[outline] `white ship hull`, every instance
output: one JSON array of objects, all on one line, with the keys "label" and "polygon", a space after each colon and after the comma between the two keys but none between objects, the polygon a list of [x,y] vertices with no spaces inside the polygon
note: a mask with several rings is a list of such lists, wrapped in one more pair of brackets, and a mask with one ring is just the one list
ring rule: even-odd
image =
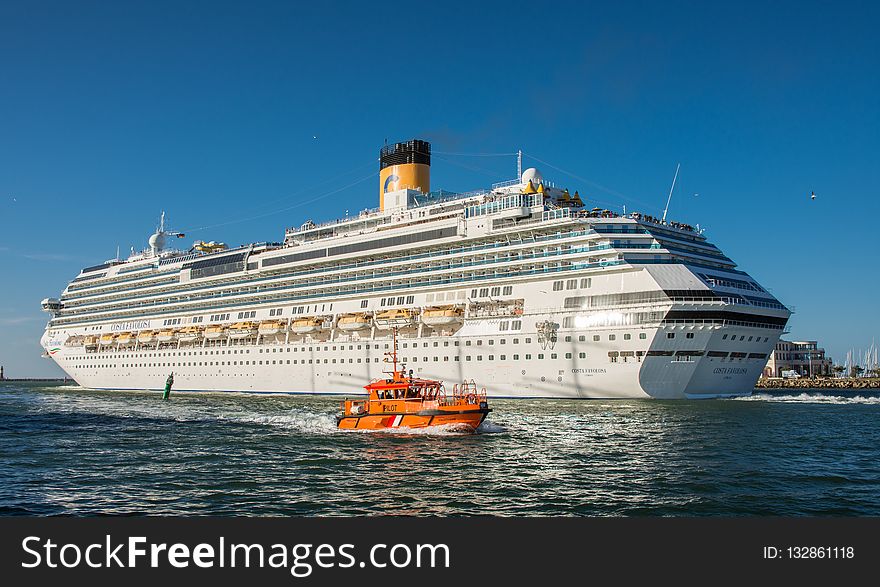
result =
[{"label": "white ship hull", "polygon": [[[570,292],[544,293],[553,288],[553,280],[520,284],[527,311],[523,316],[466,320],[453,335],[442,335],[425,325],[421,337],[415,327],[402,331],[399,354],[417,375],[444,380],[448,385],[473,378],[493,397],[592,398],[648,398],[671,399],[722,397],[750,394],[782,330],[769,328],[712,324],[681,324],[579,327],[565,317],[576,317],[579,312],[541,309],[563,307]],[[151,344],[116,352],[90,352],[82,346],[63,347],[51,357],[81,386],[98,389],[161,389],[169,372],[175,374],[175,391],[358,394],[367,382],[382,375],[387,366],[380,359],[391,339],[387,332],[378,328],[354,333],[339,329],[315,337],[293,333],[273,339],[240,341],[241,333],[229,334],[218,341],[203,340],[191,346],[176,342],[170,349]],[[626,279],[645,282],[635,288],[642,290],[658,280],[685,280],[689,272],[683,267],[672,273],[668,267],[656,277],[646,270],[632,270],[593,277],[591,292],[602,295],[604,283],[617,284]],[[653,303],[627,309],[666,315],[672,306]],[[549,320],[558,325],[555,341],[543,337],[536,326]],[[736,358],[707,356],[707,349],[731,350],[744,356]],[[499,331],[500,322],[521,321],[522,327],[515,331]],[[541,301],[533,312],[528,312],[532,293]],[[627,308],[619,305],[606,313],[623,313]],[[700,352],[700,356],[677,356],[678,352]],[[611,358],[608,353],[627,353],[631,356]]]},{"label": "white ship hull", "polygon": [[[702,357],[693,361],[672,362],[663,357],[646,357],[640,362],[613,363],[583,359],[546,358],[551,354],[576,357],[585,349],[587,356],[608,356],[605,348],[580,343],[559,343],[543,352],[545,358],[525,360],[527,344],[512,345],[508,339],[503,361],[500,352],[487,362],[488,348],[482,362],[466,360],[463,347],[459,347],[459,361],[449,354],[435,355],[430,351],[414,363],[402,348],[400,354],[410,359],[406,366],[420,376],[445,380],[447,384],[473,379],[486,386],[489,397],[598,398],[646,398],[673,399],[718,397],[750,394],[766,362],[759,359],[725,360]],[[62,366],[95,363],[96,367],[66,367],[66,372],[81,386],[97,389],[162,389],[168,373],[175,372],[175,391],[226,391],[280,393],[361,393],[366,382],[381,376],[386,367],[381,361],[366,363],[366,358],[377,358],[385,350],[349,351],[347,343],[338,351],[306,351],[318,345],[290,344],[232,347],[227,350],[248,351],[249,365],[232,364],[232,360],[207,362],[217,365],[203,366],[205,349],[187,349],[196,355],[175,356],[178,350],[159,351],[149,366],[129,366],[123,358],[111,358],[64,348],[52,357]],[[779,337],[770,337],[766,343],[762,339],[750,347],[759,354],[769,352]],[[328,363],[300,364],[305,356],[326,358]],[[706,338],[721,338],[723,329],[697,332]],[[661,343],[668,329],[653,332],[654,340]],[[747,333],[752,331],[740,329],[736,333]],[[513,360],[513,354],[521,355],[519,360]],[[683,328],[676,331],[683,334],[688,330]]]}]

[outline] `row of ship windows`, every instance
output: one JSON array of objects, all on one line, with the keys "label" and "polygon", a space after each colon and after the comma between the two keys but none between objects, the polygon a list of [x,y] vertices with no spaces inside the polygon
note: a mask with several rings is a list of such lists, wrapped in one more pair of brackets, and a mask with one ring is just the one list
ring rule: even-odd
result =
[{"label": "row of ship windows", "polygon": [[[252,349],[231,349],[227,350],[172,351],[140,353],[129,355],[113,354],[107,358],[139,357],[186,356],[240,354],[250,354]],[[312,346],[256,349],[258,353],[308,352],[319,352],[323,351],[332,352],[346,350],[346,345],[314,345]],[[443,341],[442,347],[455,346],[482,346],[484,342],[481,338],[474,341],[466,339],[462,345],[460,341]],[[347,345],[348,350],[369,350],[372,346],[375,351],[382,347],[387,351],[391,346],[387,343],[383,345],[376,344],[372,345],[368,344]],[[521,340],[526,344],[531,344],[533,340],[530,336],[523,339],[513,338],[510,342],[515,345],[520,344]],[[73,361],[93,360],[94,352],[81,356],[72,358]],[[433,343],[423,342],[420,348],[440,347],[440,341],[434,341]],[[420,344],[403,342],[400,348],[419,348]],[[486,344],[490,346],[495,345],[496,339],[486,339]],[[503,345],[507,344],[507,339],[497,339],[498,344]],[[631,340],[630,334],[624,334],[624,340]],[[645,340],[646,333],[640,333],[640,339]],[[609,335],[609,340],[616,340],[616,335]],[[585,336],[581,335],[578,338],[581,342],[585,341]],[[572,336],[565,337],[566,342],[571,342]],[[600,336],[596,335],[593,340],[598,341]]]},{"label": "row of ship windows", "polygon": [[[310,275],[317,274],[318,280],[312,280],[298,281],[299,286],[310,285],[319,285],[326,282],[322,271],[307,271],[296,273],[275,275],[264,277],[242,280],[240,275],[238,279],[207,282],[194,285],[187,290],[198,289],[207,285],[214,285],[219,288],[225,285],[247,286],[238,293],[246,293],[250,291],[259,291],[258,284],[273,281],[279,278]],[[571,252],[581,252],[581,249],[562,251],[557,247],[543,247],[532,251],[524,256],[520,253],[481,259],[476,256],[465,258],[472,260],[450,264],[430,265],[423,270],[428,270],[432,267],[441,268],[448,268],[478,264],[503,262],[563,254]],[[97,301],[108,302],[126,297],[122,292],[152,288],[158,285],[160,289],[152,289],[148,295],[167,293],[182,293],[179,283],[171,282],[152,283],[115,290],[111,288],[87,294],[100,297],[105,294],[115,294],[108,298],[97,300],[82,300],[86,304],[92,304]],[[401,267],[396,269],[390,267],[378,273],[374,270],[370,272],[362,271],[358,273],[350,274],[349,280],[399,275],[399,269],[408,272]],[[73,301],[86,296],[72,296],[66,295],[61,298],[67,300],[71,308],[79,304]],[[343,268],[334,266],[326,269],[331,270]],[[418,255],[426,257],[433,257],[430,255]]]},{"label": "row of ship windows", "polygon": [[499,287],[483,288],[476,288],[471,290],[471,298],[496,297],[502,295],[512,295],[512,286]]},{"label": "row of ship windows", "polygon": [[[382,298],[380,304],[382,307],[406,304],[414,304],[414,295],[409,295],[407,296],[393,296],[385,298]],[[367,308],[369,300],[362,300],[360,304],[360,308]]]},{"label": "row of ship windows", "polygon": [[[586,268],[587,265],[573,265],[569,262],[545,264],[537,267],[525,266],[516,271],[512,270],[490,275],[471,272],[462,274],[454,278],[435,278],[423,273],[417,278],[378,288],[370,286],[370,290],[379,289],[396,289],[414,287],[422,287],[457,282],[464,280],[511,277]],[[76,314],[53,319],[53,326],[74,324],[81,320],[98,319],[120,319],[142,315],[149,307],[162,306],[159,311],[168,313],[173,312],[186,311],[186,308],[177,308],[173,307],[166,309],[168,302],[135,303],[124,307],[104,308],[100,310],[93,310],[85,315]],[[324,297],[334,295],[355,294],[363,292],[357,284],[353,287],[342,287],[319,290],[303,290],[298,297]],[[251,304],[287,298],[290,292],[264,293],[259,298],[244,301]],[[173,302],[176,304],[198,302],[217,302],[216,298],[226,295],[221,292],[195,299]],[[94,316],[95,312],[105,312],[99,316]],[[105,314],[115,310],[116,314]]]},{"label": "row of ship windows", "polygon": [[[79,368],[84,368],[150,367],[213,366],[287,365],[308,364],[359,364],[371,362],[369,358],[330,359],[303,359],[271,360],[197,361],[142,363],[126,363],[121,365],[111,364],[95,364],[83,365]],[[559,358],[557,353],[539,353],[535,354],[527,353],[522,355],[518,354],[511,354],[511,360],[555,360]],[[496,361],[496,354],[485,355],[468,356],[464,356],[464,361]],[[449,356],[435,356],[431,357],[422,357],[421,362],[448,362],[451,360]],[[415,356],[401,358],[401,364],[420,362],[420,357]],[[504,354],[497,355],[497,360],[502,361],[508,360],[508,356]],[[586,359],[586,352],[578,353],[578,358]],[[573,353],[565,353],[565,359],[573,359]],[[452,361],[461,361],[462,357],[456,355],[452,357]],[[644,354],[643,350],[638,352],[639,362]],[[372,362],[379,363],[379,358],[373,358]]]},{"label": "row of ship windows", "polygon": [[731,288],[742,289],[759,292],[767,292],[756,283],[729,278],[725,278],[701,273],[699,275],[709,284],[714,287],[718,286]]},{"label": "row of ship windows", "polygon": [[[251,349],[231,349],[227,350],[169,351],[146,353],[136,353],[134,357],[177,356],[236,354],[250,354]],[[322,350],[321,345],[279,348],[258,348],[257,353],[294,352],[317,352],[326,351],[330,352],[346,350],[346,345],[324,345]],[[465,340],[463,345],[460,340],[442,342],[443,347],[456,346],[482,346],[484,342],[483,338],[475,340]],[[440,340],[432,343],[427,342],[417,343],[402,342],[399,348],[419,348],[440,347]],[[386,351],[391,347],[387,343],[383,345],[355,344],[347,345],[349,350],[368,350],[372,347],[378,351],[382,345]],[[523,340],[525,344],[531,344],[533,340],[531,336],[523,339],[514,338],[510,341],[515,345]],[[521,328],[521,321],[513,321],[513,329]],[[486,344],[490,346],[495,345],[496,339],[486,339]],[[622,335],[624,340],[631,340],[632,336],[629,332]],[[646,340],[647,334],[642,331],[639,335],[639,340]],[[606,338],[610,341],[616,340],[616,334],[609,334]],[[507,344],[507,339],[502,338],[497,341],[501,346]],[[579,335],[578,342],[586,342],[586,335]],[[565,342],[573,342],[573,336],[564,336]],[[601,339],[600,335],[593,335],[592,340],[597,342]],[[72,360],[83,359],[95,353],[90,353]],[[110,358],[120,357],[129,355],[119,355],[113,354]],[[693,338],[693,333],[687,333],[687,338]]]},{"label": "row of ship windows", "polygon": [[[216,322],[224,321],[230,319],[231,313],[223,313],[210,315],[210,322]],[[237,320],[256,318],[256,311],[243,311],[237,313]],[[274,308],[269,310],[269,317],[279,317],[284,315],[284,308]],[[290,308],[292,315],[301,314],[305,313],[310,306],[303,306],[299,307]],[[191,318],[191,323],[199,323],[203,322],[204,317],[200,316]],[[321,311],[326,311],[327,304],[321,304]],[[332,311],[332,302],[329,309]],[[314,309],[317,311],[317,304]],[[180,319],[178,319],[178,324]]]},{"label": "row of ship windows", "polygon": [[570,290],[575,289],[586,289],[591,287],[591,278],[581,278],[580,280],[576,279],[558,280],[553,282],[552,291],[561,291],[564,289]]},{"label": "row of ship windows", "polygon": [[[249,286],[243,282],[235,284],[237,289],[226,291],[224,295],[245,295],[263,292],[306,288],[339,283],[359,282],[365,279],[375,279],[410,274],[424,273],[430,269],[412,269],[399,272],[390,272],[366,274],[359,276],[348,277],[340,276],[295,282],[265,284],[265,287],[257,285]],[[163,291],[156,291],[135,298],[150,298],[135,305],[164,305],[174,300],[194,300],[215,297],[210,291],[205,291],[201,286],[184,290],[172,288]],[[102,306],[106,309],[118,306],[121,301],[131,302],[134,298],[128,298],[125,294],[106,299],[89,301],[82,305],[70,305],[68,315],[77,315],[79,311],[88,312]],[[557,249],[552,249],[539,254],[509,259],[506,261],[546,257],[571,253],[575,250],[561,251]],[[497,258],[443,266],[438,268],[448,269],[460,266],[465,267],[490,263],[504,263],[505,259]],[[175,297],[155,298],[150,296],[154,295],[177,296]],[[603,258],[595,261],[605,261]]]},{"label": "row of ship windows", "polygon": [[[139,353],[132,355],[112,354],[107,358],[141,357],[214,355],[250,354],[252,349],[245,348],[241,349],[218,350],[162,351]],[[257,353],[262,354],[291,352],[319,352],[323,351],[332,352],[346,350],[346,345],[319,345],[296,347],[276,348],[262,348],[256,349]],[[371,350],[390,349],[390,345],[386,342],[384,345],[376,344],[353,344],[347,345],[348,350]],[[420,348],[440,347],[440,341],[434,341],[433,343],[423,342]],[[92,360],[93,352],[77,357],[72,357],[72,360]],[[448,340],[443,342],[442,347],[461,346],[461,341],[452,341],[452,345]],[[403,342],[400,348],[419,348],[419,343],[411,343]],[[483,345],[483,340],[479,339],[475,341],[466,340],[464,346],[472,346],[473,342],[477,346]],[[523,338],[525,344],[531,344],[533,339],[529,337]],[[521,338],[513,338],[511,344],[520,344]],[[495,345],[495,339],[487,339],[487,345]],[[499,339],[498,343],[502,345],[507,344],[507,339]]]},{"label": "row of ship windows", "polygon": [[[644,331],[639,334],[639,340],[645,340],[647,337],[647,335]],[[632,336],[630,333],[625,333],[623,336],[623,340],[631,340]],[[608,334],[608,340],[612,341],[616,340],[616,334]],[[583,342],[587,339],[585,335],[581,335],[577,337],[579,342]],[[601,337],[600,335],[593,335],[592,338],[593,341],[600,341]],[[571,336],[567,336],[564,338],[565,342],[571,342],[573,337]],[[693,333],[688,333],[688,338],[693,338]]]},{"label": "row of ship windows", "polygon": [[[146,353],[137,353],[134,357],[175,356],[227,354],[227,350],[200,350],[198,351],[173,351]],[[322,346],[285,347],[287,352],[322,352]],[[373,345],[367,344],[348,345],[348,350],[369,350],[372,345],[378,351],[382,345],[386,350],[391,347],[387,343],[383,345],[377,344]],[[346,345],[324,345],[323,351],[333,352],[339,350],[346,351]],[[258,353],[285,352],[285,348],[259,348]],[[481,338],[475,341],[469,340],[464,340],[464,346],[482,346],[484,342]],[[250,354],[251,349],[229,349],[228,354]],[[420,343],[414,343],[402,342],[400,348],[418,348]],[[84,360],[91,357],[92,353],[79,357],[75,357],[71,360]],[[618,338],[615,333],[607,334],[607,340],[614,341]],[[632,333],[623,333],[623,340],[628,341],[632,339]],[[676,332],[667,332],[667,340],[676,338]],[[648,334],[640,331],[639,340],[646,340]],[[601,335],[592,335],[592,341],[597,342],[601,341]],[[586,335],[577,336],[578,342],[586,342]],[[569,335],[564,337],[564,342],[572,342],[574,337]],[[524,340],[525,344],[532,344],[532,338],[527,336]],[[694,339],[694,333],[685,333],[685,338]],[[511,344],[520,344],[520,338],[513,338]],[[487,339],[487,345],[495,345],[495,339]],[[421,348],[429,348],[429,342],[422,342]],[[513,330],[519,328],[518,321],[513,321]],[[503,345],[507,343],[507,339],[498,339],[499,344]],[[454,340],[452,346],[461,346],[461,341]],[[434,341],[430,346],[439,347],[440,341]],[[443,347],[450,347],[450,341],[443,341]],[[737,341],[737,335],[731,335],[729,339],[733,341]],[[752,342],[756,337],[750,335],[747,342]],[[123,357],[132,355],[114,355],[109,358]],[[746,337],[740,334],[739,341],[744,341]],[[727,340],[729,335],[725,334],[722,340]],[[764,336],[763,342],[768,342],[769,338]],[[761,337],[757,337],[756,342],[761,342]]]},{"label": "row of ship windows", "polygon": [[[732,335],[724,334],[721,340],[728,340],[728,335],[731,341],[737,341],[737,335],[735,334]],[[752,342],[753,338],[757,338],[755,342],[761,342],[761,337],[748,336],[748,342]],[[739,335],[739,341],[745,341],[745,335]],[[764,337],[763,342],[765,343],[769,341],[769,337]]]},{"label": "row of ship windows", "polygon": [[[267,360],[263,361],[190,361],[167,363],[124,363],[120,367],[201,367],[251,365],[291,365],[291,359],[275,359],[271,363]],[[626,363],[632,361],[641,363],[646,351],[608,351],[608,361],[612,363]],[[673,356],[673,361],[681,363],[694,362],[694,357],[702,356],[702,351],[680,351],[673,355],[672,351],[647,351],[648,356]],[[730,360],[755,359],[767,360],[767,355],[760,353],[729,353]],[[292,359],[293,365],[322,364],[322,359]],[[82,369],[97,369],[114,368],[118,365],[108,364],[81,365]],[[532,361],[532,353],[510,355],[513,361],[522,360]],[[345,359],[323,359],[323,364],[345,364]],[[482,361],[484,355],[464,355],[465,362],[475,360]],[[419,363],[419,357],[403,357],[400,363]],[[348,364],[361,363],[369,363],[371,359],[348,359]],[[729,354],[710,351],[708,356],[726,358]],[[536,353],[534,358],[540,361],[549,358],[545,353]],[[549,353],[550,360],[559,359],[558,353]],[[577,354],[579,359],[586,359],[588,354],[582,352]],[[507,355],[498,355],[498,361],[507,361]],[[486,360],[495,361],[495,355],[486,355]],[[573,359],[573,353],[565,353],[565,359]],[[422,363],[431,362],[431,357],[423,357]],[[433,356],[434,363],[440,362],[441,357]],[[451,358],[456,362],[462,359],[456,355]],[[449,356],[443,356],[442,361],[449,362]],[[376,357],[372,361],[377,364],[380,358]]]},{"label": "row of ship windows", "polygon": [[[255,366],[311,364],[345,364],[346,359],[304,359],[270,360],[218,361],[196,361],[121,364],[122,368],[138,367],[235,366]],[[608,360],[612,363],[636,361],[641,363],[646,351],[609,351]],[[681,351],[673,355],[672,351],[660,352],[647,351],[648,356],[672,356],[674,362],[695,362],[694,357],[702,356],[702,351]],[[730,360],[747,358],[766,360],[767,355],[759,353],[730,353]],[[558,359],[558,353],[538,353],[534,355],[535,360]],[[513,361],[534,359],[532,353],[510,355]],[[82,368],[117,368],[116,364],[92,364],[80,366]],[[464,361],[484,361],[484,355],[465,355]],[[348,358],[347,364],[355,364],[370,363],[370,359]],[[419,363],[419,357],[402,357],[401,363]],[[433,362],[450,362],[450,356],[433,356]],[[726,358],[728,353],[716,353],[710,352],[708,356]],[[499,354],[498,361],[507,361],[507,354]],[[487,361],[496,361],[496,356],[491,354],[486,356]],[[578,359],[586,359],[588,355],[584,352],[579,352]],[[573,359],[573,353],[564,353],[564,359]],[[431,362],[432,357],[423,357],[421,362]],[[461,361],[461,356],[452,356],[453,361]],[[379,358],[374,358],[373,363],[379,363]]]},{"label": "row of ship windows", "polygon": [[[386,258],[378,259],[372,259],[366,262],[356,262],[342,265],[336,264],[323,264],[304,271],[287,271],[279,272],[271,277],[282,277],[318,273],[329,270],[356,268],[380,264],[386,264],[420,258],[475,252],[485,249],[489,249],[514,245],[523,245],[551,240],[565,239],[589,235],[593,230],[568,230],[533,236],[529,239],[523,239],[513,243],[501,240],[487,241],[480,241],[480,244],[473,244],[465,246],[445,247],[430,249],[420,253],[405,255],[391,255]],[[144,275],[120,280],[115,277],[108,280],[101,284],[87,284],[79,287],[73,286],[67,286],[70,291],[78,289],[105,285],[110,287],[95,290],[89,294],[119,291],[115,286],[122,282],[129,281],[137,281],[143,279]],[[222,279],[217,285],[231,284],[237,282],[240,278]],[[180,270],[176,268],[174,278],[166,281],[175,284],[178,280],[176,273]],[[153,284],[142,286],[135,286],[127,289],[139,289]],[[153,274],[147,277],[151,278],[161,274]],[[293,269],[302,269],[300,266]]]},{"label": "row of ship windows", "polygon": [[[577,280],[568,280],[564,285],[562,281],[554,283],[554,291],[562,290],[564,286],[567,289],[577,289]],[[580,288],[590,287],[590,279],[580,279]],[[552,238],[559,238],[560,235],[551,235]],[[738,282],[743,284],[752,285],[747,282]],[[168,292],[170,293],[177,288],[173,288]],[[258,287],[255,291],[259,291]]]}]

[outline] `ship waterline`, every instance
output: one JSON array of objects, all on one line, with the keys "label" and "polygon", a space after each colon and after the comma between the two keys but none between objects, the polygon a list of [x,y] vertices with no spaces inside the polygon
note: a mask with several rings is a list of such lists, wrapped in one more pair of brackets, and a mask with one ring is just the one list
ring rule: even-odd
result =
[{"label": "ship waterline", "polygon": [[[362,393],[364,382],[382,376],[393,329],[399,330],[400,357],[417,376],[452,381],[485,381],[489,397],[624,398],[689,398],[749,395],[791,312],[691,226],[635,213],[625,216],[585,207],[580,197],[545,180],[531,168],[519,178],[476,193],[429,192],[424,173],[418,190],[384,182],[380,209],[320,226],[310,222],[287,230],[283,244],[260,243],[229,250],[219,243],[178,252],[164,247],[171,234],[162,225],[150,239],[150,248],[123,261],[113,261],[83,270],[57,299],[44,299],[43,308],[53,314],[42,340],[43,347],[61,349],[50,356],[81,386],[100,389],[160,389],[169,373],[175,373],[175,391],[225,391],[310,393]],[[430,146],[420,140],[383,149],[381,166],[411,159],[430,166]]]}]

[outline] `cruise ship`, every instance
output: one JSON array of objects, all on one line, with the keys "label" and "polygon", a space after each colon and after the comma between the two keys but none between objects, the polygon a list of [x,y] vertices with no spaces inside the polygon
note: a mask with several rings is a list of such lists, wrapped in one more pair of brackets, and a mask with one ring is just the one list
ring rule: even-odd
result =
[{"label": "cruise ship", "polygon": [[162,389],[167,375],[174,373],[175,390],[271,393],[362,393],[364,384],[387,370],[384,358],[396,329],[400,358],[415,375],[453,382],[484,381],[489,397],[534,398],[710,398],[749,395],[790,316],[790,310],[727,257],[694,226],[637,213],[623,215],[597,207],[529,167],[518,178],[467,194],[430,190],[431,145],[423,140],[413,140],[383,146],[379,159],[379,207],[320,225],[310,221],[285,230],[283,242],[263,242],[230,248],[221,243],[198,241],[186,251],[170,246],[184,236],[167,230],[163,221],[142,252],[82,269],[58,298],[46,298],[41,305],[51,316],[41,340],[45,353],[81,386],[97,389]]}]

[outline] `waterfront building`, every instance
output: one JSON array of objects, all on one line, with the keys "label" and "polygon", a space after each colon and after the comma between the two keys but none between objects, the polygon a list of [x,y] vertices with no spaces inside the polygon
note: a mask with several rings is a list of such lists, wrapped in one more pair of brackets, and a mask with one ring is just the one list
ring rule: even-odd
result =
[{"label": "waterfront building", "polygon": [[784,371],[793,371],[804,377],[819,376],[830,376],[833,372],[833,361],[826,356],[824,348],[818,347],[817,341],[786,341],[780,339],[771,354],[763,373],[763,377],[782,377]]}]

